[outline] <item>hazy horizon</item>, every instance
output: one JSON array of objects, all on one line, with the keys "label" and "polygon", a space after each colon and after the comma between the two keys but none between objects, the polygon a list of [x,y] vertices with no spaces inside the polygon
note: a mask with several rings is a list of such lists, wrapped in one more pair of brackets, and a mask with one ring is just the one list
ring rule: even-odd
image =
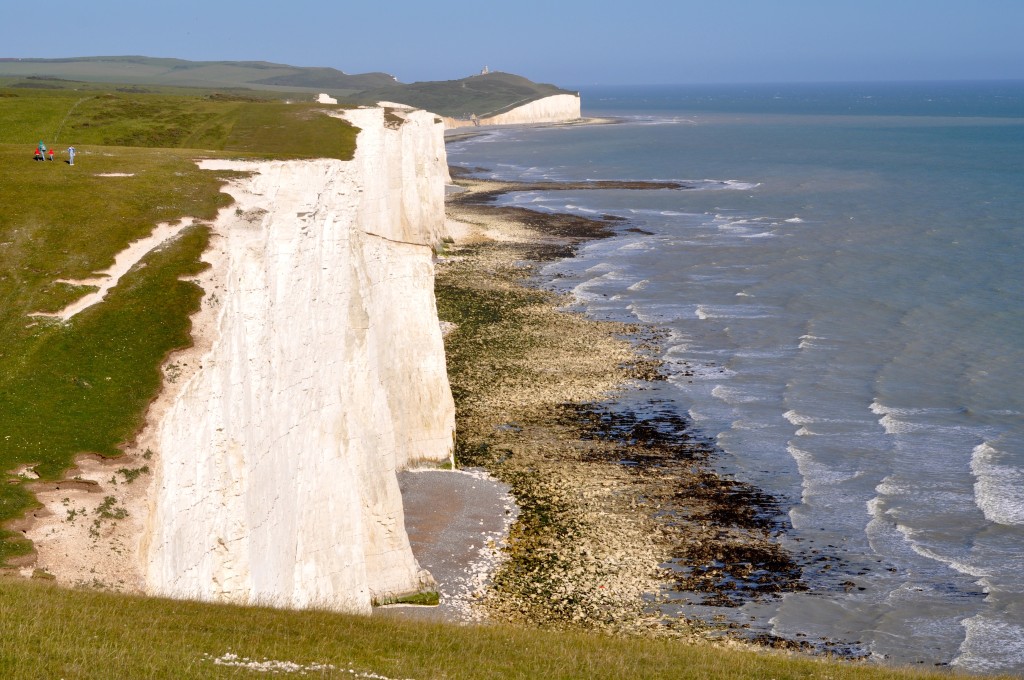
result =
[{"label": "hazy horizon", "polygon": [[1012,80],[1024,78],[1024,44],[1016,34],[1024,22],[1024,4],[1016,0],[989,0],[976,6],[950,0],[863,1],[856,3],[823,3],[806,0],[783,0],[773,3],[738,0],[722,5],[684,0],[642,0],[628,7],[572,0],[557,4],[523,0],[512,9],[477,7],[440,7],[397,1],[382,13],[377,4],[361,0],[342,5],[310,0],[271,4],[186,0],[167,6],[136,5],[117,0],[76,3],[60,0],[41,6],[16,5],[8,8],[0,34],[1,58],[62,58],[101,55],[140,55],[202,61],[267,61],[298,66],[332,67],[348,73],[386,72],[405,82],[459,79],[486,67],[560,85],[756,84],[763,83]]}]

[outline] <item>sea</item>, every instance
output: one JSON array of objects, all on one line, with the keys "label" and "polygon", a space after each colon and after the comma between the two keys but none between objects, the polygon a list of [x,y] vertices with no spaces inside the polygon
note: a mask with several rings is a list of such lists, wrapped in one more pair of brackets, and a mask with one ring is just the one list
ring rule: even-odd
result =
[{"label": "sea", "polygon": [[[833,573],[809,560],[804,575],[811,589],[745,605],[727,614],[760,631],[794,640],[840,640],[856,652],[885,662],[1024,674],[1024,85],[1023,81],[689,86],[581,87],[584,116],[616,118],[606,125],[502,128],[449,144],[449,163],[475,169],[479,176],[512,180],[678,180],[687,190],[522,191],[504,196],[504,204],[545,211],[625,217],[616,236],[583,245],[575,257],[545,266],[544,284],[572,294],[576,308],[596,318],[643,322],[665,332],[660,354],[670,377],[659,393],[719,450],[714,466],[779,498],[786,530],[779,540],[797,555],[831,555],[847,565]],[[717,608],[694,606],[686,614],[713,619]]]}]

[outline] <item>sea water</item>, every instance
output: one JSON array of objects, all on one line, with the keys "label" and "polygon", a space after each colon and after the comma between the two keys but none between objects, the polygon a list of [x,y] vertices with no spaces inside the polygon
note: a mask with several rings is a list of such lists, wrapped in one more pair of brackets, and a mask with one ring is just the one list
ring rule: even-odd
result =
[{"label": "sea water", "polygon": [[[866,654],[900,663],[951,664],[973,671],[1024,672],[1024,82],[766,86],[583,88],[584,115],[616,117],[618,124],[559,128],[505,129],[449,145],[451,164],[490,169],[483,176],[522,180],[650,179],[684,181],[691,190],[518,192],[504,202],[536,210],[625,217],[617,236],[581,247],[577,257],[548,266],[544,274],[594,317],[647,322],[669,333],[662,349],[674,404],[720,447],[719,469],[778,496],[789,514],[785,545],[806,559],[809,590],[731,612],[762,631],[795,639],[839,640]],[[836,572],[816,568],[808,556],[828,554],[845,562]]]}]

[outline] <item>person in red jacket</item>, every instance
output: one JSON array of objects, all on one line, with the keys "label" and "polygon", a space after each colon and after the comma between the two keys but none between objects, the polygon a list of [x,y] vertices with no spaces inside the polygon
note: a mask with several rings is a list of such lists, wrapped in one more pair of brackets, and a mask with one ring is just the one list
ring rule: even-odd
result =
[{"label": "person in red jacket", "polygon": [[49,161],[53,161],[54,155],[54,150],[52,147],[48,149],[48,159]]}]

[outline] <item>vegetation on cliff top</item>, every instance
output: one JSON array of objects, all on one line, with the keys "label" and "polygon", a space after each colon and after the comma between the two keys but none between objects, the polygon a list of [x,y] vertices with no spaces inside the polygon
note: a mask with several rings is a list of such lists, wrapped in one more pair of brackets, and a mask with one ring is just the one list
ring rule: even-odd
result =
[{"label": "vegetation on cliff top", "polygon": [[[80,452],[114,457],[142,424],[144,410],[160,388],[159,366],[170,351],[191,344],[189,317],[198,307],[202,291],[183,279],[203,269],[199,258],[206,247],[208,229],[200,224],[186,230],[175,241],[147,256],[108,293],[104,301],[64,322],[31,314],[57,311],[94,289],[59,281],[86,279],[112,265],[116,254],[163,222],[176,222],[187,215],[207,222],[230,200],[219,190],[228,174],[200,170],[193,160],[198,156],[273,158],[327,156],[351,158],[357,130],[345,122],[325,115],[323,106],[202,96],[101,93],[87,95],[65,90],[35,92],[0,90],[0,298],[0,441],[0,525],[21,515],[35,503],[25,486],[30,477],[58,480]],[[0,530],[0,563],[32,549],[17,531]],[[59,150],[55,161],[33,161],[33,150],[40,141]],[[79,150],[74,167],[64,162],[69,143]],[[22,477],[11,473],[26,465],[32,470]]]},{"label": "vegetation on cliff top", "polygon": [[355,103],[373,103],[381,100],[398,102],[430,111],[436,114],[458,118],[468,118],[474,114],[479,117],[491,116],[544,97],[560,94],[577,94],[549,84],[538,84],[516,75],[498,72],[472,76],[458,80],[416,83],[362,92],[347,99]]},{"label": "vegetation on cliff top", "polygon": [[350,75],[331,68],[290,66],[265,62],[199,62],[131,56],[127,57],[90,57],[63,59],[0,60],[0,85],[22,91],[74,90],[84,92],[99,87],[110,89],[109,83],[119,83],[122,91],[143,91],[186,94],[185,88],[213,88],[239,96],[259,98],[309,97],[309,93],[324,92],[352,104],[374,104],[379,101],[397,102],[447,116],[462,118],[493,115],[547,96],[576,93],[548,84],[538,84],[518,75],[496,72],[446,81],[433,81],[404,84],[383,73]]},{"label": "vegetation on cliff top", "polygon": [[337,107],[306,102],[292,103],[211,92],[180,94],[130,93],[99,89],[82,91],[69,87],[35,92],[0,88],[0,144],[20,144],[29,154],[40,140],[53,147],[73,145],[81,151],[88,145],[188,149],[281,158],[314,157],[349,159],[354,151],[357,130],[344,121],[325,114]]}]

